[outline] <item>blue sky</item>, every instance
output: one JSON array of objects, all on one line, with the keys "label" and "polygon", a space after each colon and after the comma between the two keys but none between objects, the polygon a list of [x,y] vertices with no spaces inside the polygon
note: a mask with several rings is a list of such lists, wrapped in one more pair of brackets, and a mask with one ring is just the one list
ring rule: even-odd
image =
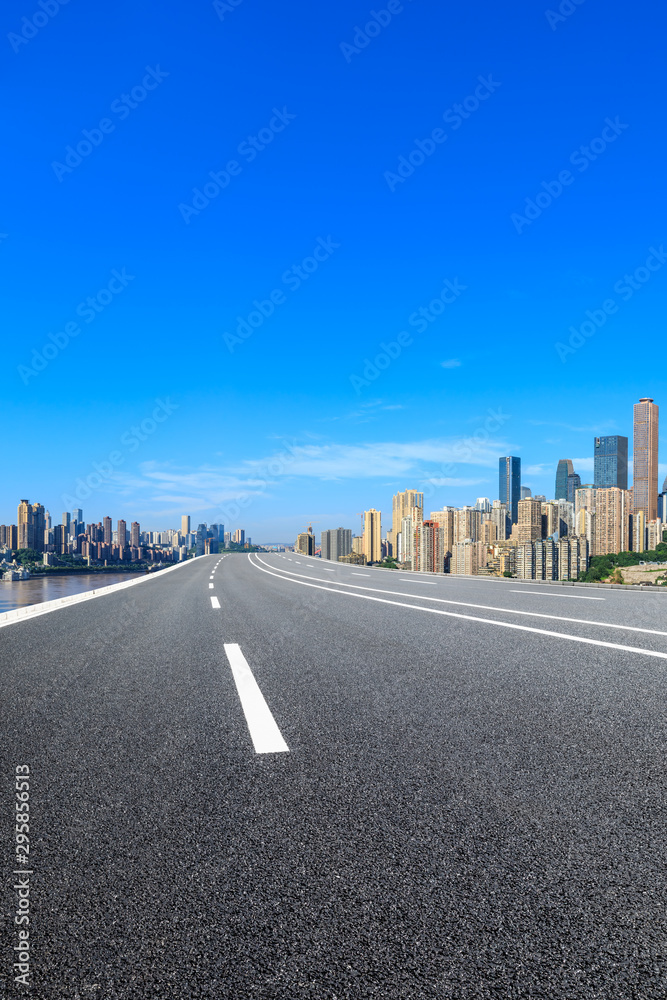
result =
[{"label": "blue sky", "polygon": [[4,318],[3,428],[6,450],[0,489],[0,520],[14,522],[19,498],[43,502],[57,519],[73,497],[89,522],[109,513],[154,529],[177,525],[183,511],[198,520],[245,527],[255,540],[289,540],[312,518],[317,529],[359,525],[357,513],[372,505],[388,513],[396,489],[424,488],[428,510],[497,495],[497,457],[520,454],[525,484],[551,497],[557,459],[571,456],[584,482],[592,477],[592,437],[598,433],[632,434],[632,403],[646,394],[663,403],[664,301],[667,284],[663,129],[665,8],[640,0],[631,14],[617,1],[539,2],[443,4],[430,0],[369,4],[347,0],[318,9],[302,0],[279,6],[265,0],[107,5],[8,0],[2,12],[6,197],[0,221]]}]

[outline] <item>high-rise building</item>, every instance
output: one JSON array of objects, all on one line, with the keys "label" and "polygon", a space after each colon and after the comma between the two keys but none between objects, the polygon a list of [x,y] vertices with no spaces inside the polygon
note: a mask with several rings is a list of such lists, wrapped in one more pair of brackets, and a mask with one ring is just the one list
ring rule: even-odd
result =
[{"label": "high-rise building", "polygon": [[387,537],[391,547],[391,554],[397,556],[398,540],[398,536],[401,531],[401,526],[403,518],[415,507],[423,510],[424,502],[424,497],[423,493],[415,490],[408,490],[395,494],[393,498],[392,519],[392,528]]},{"label": "high-rise building", "polygon": [[[113,536],[112,519],[108,516],[103,517],[103,537],[102,541],[107,545],[111,545],[113,541]],[[98,539],[92,539],[96,541]]]},{"label": "high-rise building", "polygon": [[594,485],[607,488],[614,487],[624,490],[628,488],[628,438],[623,436],[603,436],[594,438]]},{"label": "high-rise building", "polygon": [[667,491],[663,490],[658,496],[658,517],[663,523],[667,521]]},{"label": "high-rise building", "polygon": [[654,551],[659,543],[663,542],[663,526],[661,520],[658,519],[647,523],[647,539],[646,543],[647,551]]},{"label": "high-rise building", "polygon": [[475,509],[485,514],[490,512],[492,508],[492,504],[490,499],[486,497],[477,498],[475,505]]},{"label": "high-rise building", "polygon": [[181,534],[186,535],[190,534],[191,528],[191,522],[190,515],[182,515],[181,520]]},{"label": "high-rise building", "polygon": [[511,526],[507,527],[509,519],[508,514],[507,505],[498,500],[493,502],[493,505],[490,517],[492,522],[497,526],[497,539],[503,541],[507,539],[511,531]]},{"label": "high-rise building", "polygon": [[481,512],[475,508],[469,506],[465,506],[454,510],[454,541],[458,542],[469,540],[477,542],[479,540],[481,531]]},{"label": "high-rise building", "polygon": [[36,551],[43,552],[45,549],[45,509],[43,505],[36,503],[32,505],[32,510],[34,537],[34,547]]},{"label": "high-rise building", "polygon": [[574,504],[566,500],[558,500],[558,530],[560,538],[572,533],[574,525]]},{"label": "high-rise building", "polygon": [[451,507],[447,507],[440,511],[431,512],[429,520],[439,523],[443,531],[443,549],[445,565],[446,570],[451,557],[453,544],[455,539],[455,509]]},{"label": "high-rise building", "polygon": [[232,541],[236,544],[245,545],[245,529],[236,529],[232,536]]},{"label": "high-rise building", "polygon": [[658,435],[659,407],[647,396],[634,405],[633,444],[633,512],[644,511],[646,521],[657,519],[658,471]]},{"label": "high-rise building", "polygon": [[481,542],[462,541],[464,542],[454,542],[452,556],[450,562],[450,573],[457,575],[477,575],[479,567],[485,565],[485,560],[486,546]]},{"label": "high-rise building", "polygon": [[520,497],[521,500],[533,497],[532,496],[532,491],[529,487],[525,486],[521,486],[520,491],[521,496]]},{"label": "high-rise building", "polygon": [[595,502],[596,488],[589,484],[582,486],[575,491],[575,518],[581,510],[586,510],[592,513],[595,513]]},{"label": "high-rise building", "polygon": [[29,548],[34,548],[34,528],[32,514],[32,508],[28,499],[21,499],[17,508],[18,549]]},{"label": "high-rise building", "polygon": [[521,481],[521,458],[513,456],[507,456],[499,459],[499,500],[506,505],[513,524],[518,522],[518,504],[520,499]]},{"label": "high-rise building", "polygon": [[519,544],[536,541],[542,539],[542,505],[539,500],[531,498],[526,498],[519,501],[518,508],[518,538]]},{"label": "high-rise building", "polygon": [[297,537],[295,545],[295,551],[306,556],[315,556],[316,545],[315,536],[311,525],[309,525],[308,530],[299,534]]},{"label": "high-rise building", "polygon": [[78,523],[83,523],[83,512],[81,508],[77,508],[72,511],[72,519]]},{"label": "high-rise building", "polygon": [[322,531],[321,536],[321,558],[333,561],[338,561],[339,557],[348,555],[352,550],[352,533],[351,529],[341,528]]},{"label": "high-rise building", "polygon": [[415,567],[415,531],[417,522],[412,516],[408,515],[402,519],[401,525],[401,529],[398,535],[397,554],[398,561],[405,566],[414,569]]},{"label": "high-rise building", "polygon": [[203,556],[205,553],[205,543],[207,535],[207,525],[202,523],[198,525],[196,533],[196,556]]},{"label": "high-rise building", "polygon": [[137,548],[140,546],[140,526],[139,522],[132,522],[131,526],[130,539],[130,546]]},{"label": "high-rise building", "polygon": [[571,459],[561,459],[558,463],[556,475],[554,500],[567,500],[567,490],[568,476],[574,473],[573,463]]},{"label": "high-rise building", "polygon": [[546,539],[553,537],[559,530],[559,506],[557,501],[541,502],[542,518],[542,537]]},{"label": "high-rise building", "polygon": [[65,529],[67,535],[69,535],[70,531],[71,520],[71,516],[69,512],[62,512],[62,524]]},{"label": "high-rise building", "polygon": [[56,524],[53,529],[53,540],[55,551],[59,554],[64,554],[67,550],[67,537],[65,525],[61,524]]},{"label": "high-rise building", "polygon": [[567,495],[565,499],[570,503],[574,504],[575,500],[576,492],[581,486],[581,477],[575,472],[571,472],[567,478]]},{"label": "high-rise building", "polygon": [[126,521],[119,519],[117,523],[117,528],[118,544],[121,550],[125,547],[127,540],[127,528]]},{"label": "high-rise building", "polygon": [[640,509],[632,514],[632,551],[640,553],[647,551],[646,536],[647,523],[644,510]]},{"label": "high-rise building", "polygon": [[444,572],[444,562],[443,531],[442,526],[436,521],[429,520],[418,523],[415,538],[415,552],[416,558],[412,568],[422,572],[431,572],[440,573]]},{"label": "high-rise building", "polygon": [[[373,508],[369,510],[364,512],[363,554],[365,555],[367,564],[381,562],[381,512]],[[422,509],[423,507],[423,496],[422,498]]]},{"label": "high-rise building", "polygon": [[632,510],[632,491],[624,491],[615,487],[596,489],[595,540],[595,555],[604,555],[629,550],[630,538],[630,518]]}]

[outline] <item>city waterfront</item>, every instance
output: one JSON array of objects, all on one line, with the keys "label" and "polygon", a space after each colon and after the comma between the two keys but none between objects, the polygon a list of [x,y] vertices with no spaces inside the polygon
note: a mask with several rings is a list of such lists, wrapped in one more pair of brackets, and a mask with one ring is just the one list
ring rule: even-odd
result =
[{"label": "city waterfront", "polygon": [[17,608],[40,603],[80,593],[136,578],[142,574],[119,572],[121,573],[84,573],[61,575],[51,575],[32,577],[26,580],[8,581],[0,581],[0,613],[10,611]]}]

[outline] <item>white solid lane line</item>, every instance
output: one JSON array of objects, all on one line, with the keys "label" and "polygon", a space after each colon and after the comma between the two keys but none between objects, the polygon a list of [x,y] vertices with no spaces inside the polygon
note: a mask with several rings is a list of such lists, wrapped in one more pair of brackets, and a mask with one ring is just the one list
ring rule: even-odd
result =
[{"label": "white solid lane line", "polygon": [[578,599],[598,601],[604,601],[604,598],[600,598],[566,594],[559,594],[544,592],[538,592],[525,589],[520,590],[512,590],[509,592],[513,593],[528,594],[532,596],[543,596],[563,598],[574,599]]},{"label": "white solid lane line", "polygon": [[[512,608],[482,605],[470,602],[458,601],[435,597],[422,596],[422,600],[454,606],[470,608],[480,610],[501,612],[505,614],[519,615],[591,626],[623,630],[654,635],[667,636],[667,631],[646,628],[602,621],[588,620]],[[339,580],[335,581],[329,581],[314,577],[322,583],[395,596],[416,599],[415,595],[408,593],[385,590],[381,588],[345,583]],[[286,569],[279,572],[287,574],[286,578],[301,575]],[[269,566],[257,555],[257,560],[265,566]]]},{"label": "white solid lane line", "polygon": [[213,609],[218,609],[220,608],[220,604],[219,599],[215,596],[211,596],[211,605]]},{"label": "white solid lane line", "polygon": [[406,582],[423,584],[430,585],[436,585],[435,581],[429,581],[420,579],[404,578],[399,578],[399,580]]},{"label": "white solid lane line", "polygon": [[214,585],[213,583],[209,583],[209,589],[214,589]]},{"label": "white solid lane line", "polygon": [[634,653],[667,660],[667,652],[656,651],[639,647],[635,647],[546,630],[493,619],[487,619],[470,615],[380,598],[347,591],[335,590],[328,586],[322,586],[302,580],[295,580],[266,569],[252,561],[251,565],[263,572],[288,582],[346,596],[438,615],[480,623],[579,643],[618,650],[623,652]]},{"label": "white solid lane line", "polygon": [[238,644],[225,644],[224,648],[229,662],[256,754],[289,752],[289,748],[285,742],[247,662]]},{"label": "white solid lane line", "polygon": [[368,577],[371,575],[370,574],[354,572],[350,575],[354,575],[364,577]]}]

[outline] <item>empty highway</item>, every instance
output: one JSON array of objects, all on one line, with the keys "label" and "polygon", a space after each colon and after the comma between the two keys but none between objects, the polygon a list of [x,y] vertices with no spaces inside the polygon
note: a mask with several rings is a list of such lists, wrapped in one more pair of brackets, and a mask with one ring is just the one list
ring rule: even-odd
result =
[{"label": "empty highway", "polygon": [[[282,1000],[542,998],[572,1000],[659,1000],[667,994],[665,882],[667,595],[394,572],[330,563],[293,553],[207,556],[110,594],[10,625],[0,616],[0,697],[3,708],[2,767],[6,792],[3,996],[28,995],[35,1000],[188,998]],[[30,988],[13,982],[15,864],[12,827],[15,770],[27,764],[30,774]]]}]

